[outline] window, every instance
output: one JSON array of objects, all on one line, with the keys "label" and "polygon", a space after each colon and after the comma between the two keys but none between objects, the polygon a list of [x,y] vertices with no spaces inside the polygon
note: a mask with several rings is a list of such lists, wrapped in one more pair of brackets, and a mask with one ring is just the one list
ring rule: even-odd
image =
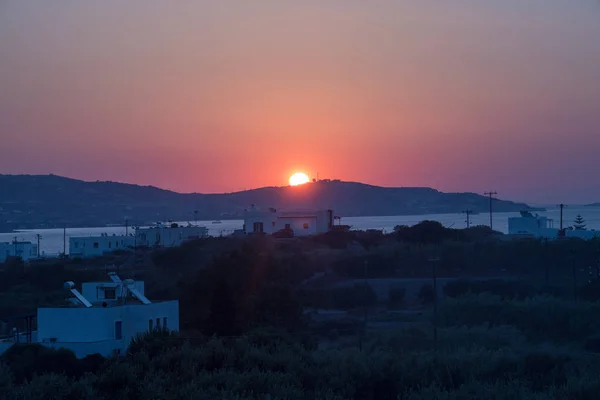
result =
[{"label": "window", "polygon": [[308,223],[304,223],[303,226],[304,229],[308,229],[309,228],[309,224]]},{"label": "window", "polygon": [[273,228],[275,226],[276,224],[276,223],[274,220],[272,223]]},{"label": "window", "polygon": [[117,240],[115,243],[115,247],[118,248],[119,247],[119,243]]},{"label": "window", "polygon": [[167,317],[163,317],[163,329],[167,329],[168,328],[167,321]]},{"label": "window", "polygon": [[153,331],[153,319],[150,319],[149,322],[149,331]]},{"label": "window", "polygon": [[108,245],[109,250],[112,246],[112,242],[109,241],[108,244]]},{"label": "window", "polygon": [[79,248],[79,242],[77,241],[73,244],[76,245],[73,247],[78,248]]},{"label": "window", "polygon": [[114,288],[105,288],[104,291],[104,298],[113,300],[116,299],[116,289]]},{"label": "window", "polygon": [[115,339],[118,340],[122,339],[122,321],[115,321]]},{"label": "window", "polygon": [[93,245],[94,248],[98,248],[99,247],[99,243],[98,242],[94,242]]},{"label": "window", "polygon": [[286,230],[290,230],[291,228],[291,224],[285,224],[285,228]]}]

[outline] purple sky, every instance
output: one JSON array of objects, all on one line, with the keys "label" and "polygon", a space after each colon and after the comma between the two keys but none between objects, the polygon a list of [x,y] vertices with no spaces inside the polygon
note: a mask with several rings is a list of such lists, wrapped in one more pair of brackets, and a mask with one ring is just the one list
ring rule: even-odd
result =
[{"label": "purple sky", "polygon": [[292,172],[388,186],[430,186],[445,191],[499,191],[499,197],[538,203],[600,201],[600,2],[596,0],[410,0],[203,1],[121,0],[3,0],[0,9],[0,173],[52,173],[89,180],[111,180],[153,185],[180,191],[217,192],[271,185],[285,185]]}]

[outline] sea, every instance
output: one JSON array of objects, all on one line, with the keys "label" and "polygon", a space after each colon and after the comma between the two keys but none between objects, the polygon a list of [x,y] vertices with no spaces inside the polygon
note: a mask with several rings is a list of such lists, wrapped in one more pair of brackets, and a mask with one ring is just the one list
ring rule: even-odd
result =
[{"label": "sea", "polygon": [[[69,254],[69,238],[74,237],[108,235],[121,235],[126,233],[126,227],[96,227],[82,228],[50,229],[22,230],[11,233],[0,233],[0,242],[9,242],[13,240],[37,242],[37,234],[41,235],[40,242],[40,253],[47,256],[55,256],[65,251]],[[389,233],[398,225],[406,225],[411,226],[426,220],[438,221],[448,228],[466,228],[466,215],[457,213],[455,214],[430,214],[422,215],[342,217],[341,224],[350,226],[355,230],[377,229]],[[565,227],[571,226],[576,216],[581,215],[585,220],[588,229],[600,230],[600,207],[570,206],[563,209],[563,223]],[[200,221],[191,223],[207,227],[210,236],[225,236],[231,234],[237,229],[242,229],[243,220],[224,220],[217,223],[213,221]],[[509,213],[493,213],[493,229],[504,233],[508,233],[508,217],[520,216],[516,211]],[[488,212],[469,216],[471,226],[490,224],[490,217]],[[537,214],[553,219],[555,228],[559,228],[560,210],[556,208],[549,208]],[[178,221],[179,224],[187,225],[190,221]],[[133,233],[131,226],[128,233]]]}]

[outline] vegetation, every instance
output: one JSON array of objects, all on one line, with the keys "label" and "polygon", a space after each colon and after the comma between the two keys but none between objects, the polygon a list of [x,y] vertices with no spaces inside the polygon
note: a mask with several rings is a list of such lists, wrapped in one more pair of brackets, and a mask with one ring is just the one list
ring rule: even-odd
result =
[{"label": "vegetation", "polygon": [[586,227],[585,221],[582,216],[578,214],[575,219],[574,222],[574,229],[579,230],[584,230]]},{"label": "vegetation", "polygon": [[[122,268],[120,275],[145,281],[150,299],[180,299],[180,333],[159,331],[135,338],[122,358],[105,359],[96,355],[79,360],[67,349],[54,350],[35,345],[18,345],[0,356],[0,393],[7,399],[179,399],[183,398],[232,399],[595,399],[600,388],[600,284],[588,267],[598,262],[599,241],[561,240],[549,242],[533,240],[498,240],[496,233],[484,229],[462,232],[428,222],[413,228],[402,227],[388,235],[376,232],[337,232],[313,238],[279,240],[267,237],[202,239],[173,250],[148,250],[142,268]],[[34,311],[36,306],[61,304],[66,296],[60,287],[65,280],[81,281],[105,279],[104,265],[97,260],[62,260],[56,265],[31,266],[15,263],[4,267],[0,281],[0,315],[20,314]],[[439,294],[435,297],[431,280],[433,272],[431,257],[440,257],[435,269]]]}]

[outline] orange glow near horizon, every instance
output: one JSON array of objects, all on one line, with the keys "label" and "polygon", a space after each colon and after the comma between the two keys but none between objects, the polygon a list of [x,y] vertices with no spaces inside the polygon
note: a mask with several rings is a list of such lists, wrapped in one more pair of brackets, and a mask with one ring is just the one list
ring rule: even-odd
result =
[{"label": "orange glow near horizon", "polygon": [[294,173],[289,179],[289,182],[290,186],[296,186],[308,183],[310,180],[308,176],[304,173],[300,172],[296,172],[298,173]]},{"label": "orange glow near horizon", "polygon": [[484,192],[494,189],[504,198],[541,204],[592,203],[600,200],[600,185],[593,185],[592,171],[600,169],[600,117],[600,84],[595,84],[600,66],[600,3],[594,1],[534,0],[419,2],[405,0],[284,2],[275,0],[162,2],[157,0],[64,2],[0,1],[0,93],[0,170],[1,174],[55,174],[88,181],[106,180],[154,186],[183,193],[229,193],[262,187],[287,186],[291,174],[303,172],[307,176],[393,187],[430,187],[447,192]]}]

